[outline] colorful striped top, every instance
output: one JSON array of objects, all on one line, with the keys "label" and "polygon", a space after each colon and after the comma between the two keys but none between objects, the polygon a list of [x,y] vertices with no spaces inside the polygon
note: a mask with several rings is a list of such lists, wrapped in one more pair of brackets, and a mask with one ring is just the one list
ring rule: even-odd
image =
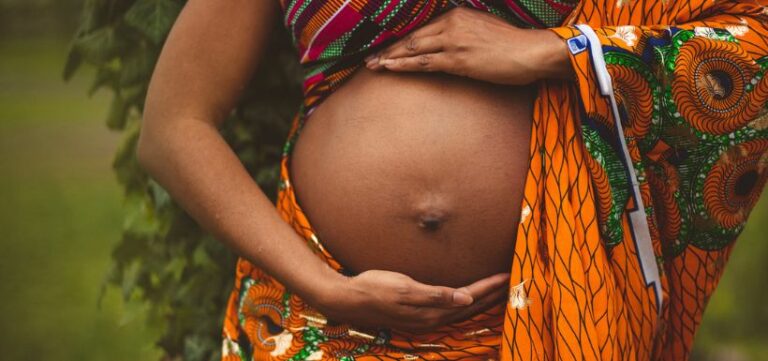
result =
[{"label": "colorful striped top", "polygon": [[471,7],[492,13],[519,27],[532,28],[544,28],[558,26],[577,4],[578,0],[280,0],[284,24],[291,34],[293,42],[299,53],[300,62],[304,72],[304,109],[310,109],[331,93],[361,65],[365,56],[376,50],[381,49],[444,12],[458,6]]}]

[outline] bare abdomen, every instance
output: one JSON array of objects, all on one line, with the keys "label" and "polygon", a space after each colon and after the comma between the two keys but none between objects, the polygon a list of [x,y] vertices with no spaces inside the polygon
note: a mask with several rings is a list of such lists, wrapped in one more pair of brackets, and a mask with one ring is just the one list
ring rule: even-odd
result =
[{"label": "bare abdomen", "polygon": [[326,248],[340,263],[353,272],[380,269],[402,272],[422,282],[452,286],[464,286],[480,278],[510,269],[528,160],[532,97],[530,88],[501,86],[443,74],[373,72],[362,68],[312,113],[300,135],[293,152],[290,173],[298,201]]}]

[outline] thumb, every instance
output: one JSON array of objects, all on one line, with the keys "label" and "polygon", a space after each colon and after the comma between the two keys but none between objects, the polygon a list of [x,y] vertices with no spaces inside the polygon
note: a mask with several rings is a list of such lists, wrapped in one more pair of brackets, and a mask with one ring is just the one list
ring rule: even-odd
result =
[{"label": "thumb", "polygon": [[453,303],[457,305],[467,305],[472,304],[474,300],[470,292],[466,287],[461,287],[463,288],[458,289],[453,292]]}]

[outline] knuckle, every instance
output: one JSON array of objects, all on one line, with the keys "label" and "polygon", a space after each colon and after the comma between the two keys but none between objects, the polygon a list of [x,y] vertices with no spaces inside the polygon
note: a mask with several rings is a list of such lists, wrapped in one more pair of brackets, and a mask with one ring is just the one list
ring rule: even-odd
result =
[{"label": "knuckle", "polygon": [[444,295],[442,291],[440,290],[430,290],[429,293],[429,297],[431,301],[436,302],[440,302],[444,300]]},{"label": "knuckle", "polygon": [[449,27],[448,29],[450,29],[456,26],[458,23],[457,15],[455,15],[459,12],[455,11],[451,11],[453,12],[449,13],[446,19],[446,22]]},{"label": "knuckle", "polygon": [[417,42],[415,38],[411,35],[409,35],[406,39],[405,43],[405,47],[407,51],[411,52],[415,52],[417,49]]},{"label": "knuckle", "polygon": [[395,272],[390,272],[392,273],[388,273],[393,280],[397,282],[403,282],[403,283],[412,281],[412,278],[404,274]]},{"label": "knuckle", "polygon": [[452,48],[455,52],[460,53],[465,53],[469,51],[471,46],[467,45],[467,42],[459,40],[454,43]]},{"label": "knuckle", "polygon": [[394,65],[399,68],[404,67],[408,65],[407,60],[406,58],[396,58],[398,59],[394,59]]},{"label": "knuckle", "polygon": [[459,7],[453,10],[451,15],[453,19],[460,19],[470,12],[469,8],[463,7]]},{"label": "knuckle", "polygon": [[409,285],[405,284],[400,284],[395,286],[395,293],[400,296],[406,296],[411,292],[411,288]]},{"label": "knuckle", "polygon": [[[428,67],[431,63],[431,56],[427,54],[422,54],[424,55],[420,55],[417,60],[420,67]],[[439,293],[441,293],[438,291],[434,291]]]},{"label": "knuckle", "polygon": [[461,52],[461,53],[454,54],[453,60],[455,65],[460,67],[465,68],[469,65],[469,61],[468,57],[465,53]]},{"label": "knuckle", "polygon": [[463,56],[455,56],[452,62],[452,70],[458,75],[466,76],[468,73],[468,63],[465,57]]}]

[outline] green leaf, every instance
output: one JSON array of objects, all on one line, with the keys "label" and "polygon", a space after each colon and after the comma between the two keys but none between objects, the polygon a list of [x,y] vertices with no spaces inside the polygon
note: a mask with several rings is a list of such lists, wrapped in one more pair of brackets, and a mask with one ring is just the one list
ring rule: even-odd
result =
[{"label": "green leaf", "polygon": [[117,323],[119,327],[120,326],[125,326],[133,322],[139,318],[146,313],[148,305],[146,303],[139,300],[129,299],[125,299],[122,304],[122,308],[120,313],[120,317]]},{"label": "green leaf", "polygon": [[182,8],[180,4],[171,0],[138,0],[128,11],[125,15],[124,19],[126,23],[140,31],[156,44],[161,43],[170,30],[175,20]]},{"label": "green leaf", "polygon": [[105,86],[114,84],[116,80],[117,76],[114,71],[108,68],[101,67],[97,71],[92,83],[88,91],[88,96],[92,96],[96,91]]},{"label": "green leaf", "polygon": [[133,235],[139,237],[151,238],[153,234],[155,234],[160,226],[159,222],[154,216],[154,211],[149,203],[149,200],[143,198],[133,197],[126,198],[127,214],[124,223],[123,229]]},{"label": "green leaf", "polygon": [[107,26],[77,38],[73,44],[74,48],[82,57],[85,60],[96,65],[100,65],[108,62],[120,54],[126,44],[124,40],[115,30],[115,26]]},{"label": "green leaf", "polygon": [[153,179],[150,178],[148,181],[148,185],[150,193],[154,201],[155,207],[159,209],[169,207],[172,199],[167,191],[158,183]]},{"label": "green leaf", "polygon": [[77,34],[89,33],[97,28],[105,25],[111,20],[109,15],[110,10],[113,6],[113,1],[109,0],[85,0]]},{"label": "green leaf", "polygon": [[144,44],[143,44],[134,51],[126,55],[123,61],[119,79],[120,86],[124,86],[133,85],[139,83],[147,83],[154,67],[158,56],[158,51],[150,48]]},{"label": "green leaf", "polygon": [[82,57],[78,50],[73,46],[72,46],[69,51],[65,65],[62,73],[62,77],[64,81],[69,81],[73,75],[82,63]]},{"label": "green leaf", "polygon": [[164,273],[166,273],[172,278],[174,282],[179,282],[180,279],[184,270],[187,266],[187,262],[186,259],[179,257],[174,257],[170,261],[164,265]]},{"label": "green leaf", "polygon": [[117,177],[118,183],[122,185],[126,196],[133,196],[148,197],[146,192],[148,176],[139,165],[136,158],[136,149],[140,132],[140,122],[130,122],[123,131],[123,139],[114,156],[112,166],[115,171]]},{"label": "green leaf", "polygon": [[118,93],[114,95],[112,102],[110,106],[108,115],[107,120],[107,124],[108,128],[113,129],[123,129],[125,125],[126,121],[128,115],[129,105],[125,100],[122,95]]},{"label": "green leaf", "polygon": [[205,248],[205,245],[201,243],[195,250],[192,256],[193,264],[197,266],[208,266],[213,264],[213,263]]},{"label": "green leaf", "polygon": [[141,270],[141,262],[133,262],[124,270],[124,276],[122,280],[122,295],[124,300],[130,300],[131,296],[136,285],[139,274]]},{"label": "green leaf", "polygon": [[120,92],[125,102],[131,106],[135,105],[136,106],[143,102],[146,92],[146,83],[140,83],[127,87],[121,88]]}]

